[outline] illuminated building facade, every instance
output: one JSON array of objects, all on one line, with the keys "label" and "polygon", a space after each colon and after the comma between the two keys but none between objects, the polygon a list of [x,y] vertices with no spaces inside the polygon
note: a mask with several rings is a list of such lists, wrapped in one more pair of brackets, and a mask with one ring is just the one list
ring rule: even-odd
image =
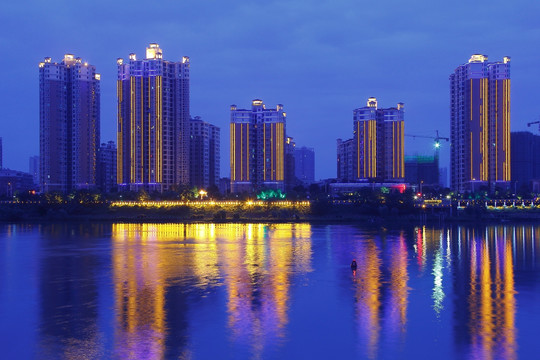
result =
[{"label": "illuminated building facade", "polygon": [[118,70],[117,90],[118,104],[118,119],[117,140],[118,152],[117,181],[121,189],[137,190],[141,189],[162,191],[167,190],[176,185],[189,183],[189,123],[190,119],[189,98],[189,72],[190,64],[188,56],[177,62],[164,61],[159,45],[153,43],[146,48],[146,59],[138,60],[135,54],[130,54],[127,61],[121,58],[117,60]]},{"label": "illuminated building facade", "polygon": [[404,177],[404,103],[398,103],[396,108],[378,109],[377,98],[368,98],[367,106],[353,110],[355,154],[355,175],[357,179],[378,179],[384,181],[402,181]]},{"label": "illuminated building facade", "polygon": [[93,188],[96,184],[96,172],[97,152],[100,142],[100,74],[96,73],[95,67],[70,54],[66,54],[60,63],[52,62],[49,56],[39,64],[40,108],[40,187],[43,192],[54,191],[68,192],[72,190]]},{"label": "illuminated building facade", "polygon": [[315,153],[313,148],[303,147],[297,147],[294,154],[295,160],[295,176],[298,181],[304,185],[309,185],[315,182]]},{"label": "illuminated building facade", "polygon": [[206,189],[211,186],[217,186],[220,178],[220,128],[204,121],[198,116],[191,119],[190,124],[190,185]]},{"label": "illuminated building facade", "polygon": [[478,190],[481,185],[493,187],[498,186],[507,187],[511,178],[510,143],[510,57],[504,57],[502,62],[488,62],[487,56],[474,54],[467,63],[459,66],[450,77],[451,150],[451,188],[458,191]]},{"label": "illuminated building facade", "polygon": [[[397,107],[385,108],[378,108],[377,99],[372,97],[367,100],[367,106],[353,110],[353,131],[354,135],[351,143],[338,140],[338,178],[350,181],[363,180],[367,179],[381,181],[403,181],[404,177],[404,103],[398,103]],[[346,158],[347,162],[340,158],[340,154],[348,154],[353,159]],[[352,146],[348,153],[344,152],[347,146]]]},{"label": "illuminated building facade", "polygon": [[112,140],[107,143],[103,143],[100,147],[98,153],[97,182],[98,189],[102,191],[107,193],[111,192],[116,191],[117,187],[116,177],[117,159],[117,149],[116,145]]},{"label": "illuminated building facade", "polygon": [[230,142],[231,156],[231,192],[251,191],[263,188],[270,188],[284,190],[285,174],[285,153],[286,137],[285,126],[286,114],[283,109],[283,105],[278,104],[275,109],[267,109],[262,100],[254,99],[251,109],[238,109],[236,105],[231,105]]}]

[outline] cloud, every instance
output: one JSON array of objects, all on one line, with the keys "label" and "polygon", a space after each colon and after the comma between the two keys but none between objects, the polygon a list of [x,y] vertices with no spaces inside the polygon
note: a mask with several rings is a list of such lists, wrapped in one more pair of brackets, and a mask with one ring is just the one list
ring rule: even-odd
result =
[{"label": "cloud", "polygon": [[[335,177],[335,139],[352,137],[352,109],[363,105],[367,96],[377,96],[382,106],[391,106],[400,100],[406,103],[406,133],[429,133],[435,130],[448,131],[448,74],[475,52],[487,53],[493,61],[505,55],[512,55],[513,101],[513,128],[519,128],[522,121],[538,115],[534,109],[540,74],[537,65],[540,53],[536,45],[540,39],[540,25],[536,20],[540,4],[523,1],[477,1],[457,1],[451,2],[382,0],[377,2],[352,0],[316,1],[295,0],[253,1],[246,2],[209,0],[191,1],[94,1],[86,3],[53,0],[5,2],[0,6],[0,43],[5,55],[0,58],[0,67],[5,69],[0,87],[0,97],[4,111],[0,132],[4,137],[4,152],[7,166],[25,170],[28,156],[38,153],[38,104],[37,63],[47,55],[59,60],[65,52],[72,52],[95,65],[102,74],[102,140],[115,139],[116,101],[115,97],[116,59],[135,51],[141,57],[148,42],[158,42],[164,50],[164,57],[173,60],[187,54],[192,60],[192,113],[222,127],[222,174],[228,175],[228,105],[248,106],[251,99],[261,96],[269,105],[284,104],[289,118],[287,129],[300,145],[314,146],[317,153],[317,177]],[[422,145],[411,144],[410,152],[422,152]]]}]

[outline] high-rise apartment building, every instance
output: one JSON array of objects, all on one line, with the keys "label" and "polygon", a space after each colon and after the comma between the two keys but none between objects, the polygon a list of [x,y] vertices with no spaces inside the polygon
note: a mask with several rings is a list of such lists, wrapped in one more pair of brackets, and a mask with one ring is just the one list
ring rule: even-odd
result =
[{"label": "high-rise apartment building", "polygon": [[303,146],[301,147],[297,147],[294,154],[295,160],[295,175],[296,179],[304,185],[309,185],[315,182],[315,156],[314,149]]},{"label": "high-rise apartment building", "polygon": [[295,159],[296,144],[292,137],[286,136],[284,151],[284,181],[285,191],[290,191],[297,185],[297,181],[295,175],[295,170],[296,166]]},{"label": "high-rise apartment building", "polygon": [[39,156],[31,156],[29,159],[29,172],[33,177],[34,184],[39,185],[40,183],[40,177],[39,179],[40,171],[39,173],[40,165],[40,160]]},{"label": "high-rise apartment building", "polygon": [[95,187],[96,181],[96,158],[100,140],[100,74],[96,73],[95,67],[70,54],[66,54],[60,63],[52,62],[50,57],[45,58],[39,65],[40,107],[40,187],[42,191],[58,191],[67,192],[78,189],[85,189]]},{"label": "high-rise apartment building", "polygon": [[97,186],[100,191],[108,193],[116,191],[117,187],[116,175],[117,163],[117,148],[114,141],[110,141],[107,143],[102,143],[98,151],[97,181]]},{"label": "high-rise apartment building", "polygon": [[398,103],[397,107],[385,108],[378,108],[377,98],[368,98],[367,106],[353,110],[355,154],[355,167],[357,179],[373,178],[386,181],[404,180],[404,103]]},{"label": "high-rise apartment building", "polygon": [[338,139],[337,142],[337,178],[339,182],[352,182],[356,180],[355,169],[354,165],[355,161],[355,148],[354,139],[350,139],[346,140]]},{"label": "high-rise apartment building", "polygon": [[451,188],[458,191],[477,190],[481,186],[508,186],[511,176],[510,149],[510,58],[505,56],[501,62],[488,62],[488,56],[475,54],[470,59],[468,63],[458,66],[450,77],[451,150]]},{"label": "high-rise apartment building", "polygon": [[220,128],[202,120],[198,115],[190,121],[190,185],[206,189],[211,186],[218,186],[220,177]]},{"label": "high-rise apartment building", "polygon": [[515,182],[513,189],[517,190],[522,189],[530,189],[531,181],[536,180],[540,180],[540,136],[532,134],[531,132],[520,131],[518,132],[511,132],[511,148],[512,158],[511,169],[512,181]]},{"label": "high-rise apartment building", "polygon": [[354,181],[368,179],[379,181],[403,181],[404,177],[404,103],[398,103],[397,107],[385,108],[378,108],[377,98],[370,97],[366,106],[353,110],[353,139],[345,141],[338,141],[338,177],[344,181]]},{"label": "high-rise apartment building", "polygon": [[152,43],[146,50],[146,58],[139,60],[133,52],[126,61],[121,58],[117,60],[118,70],[117,90],[118,104],[118,118],[117,141],[118,153],[117,180],[120,188],[135,190],[141,189],[163,191],[176,185],[189,183],[189,124],[190,118],[189,95],[189,74],[190,64],[188,56],[177,62],[163,60],[162,51],[158,44]]},{"label": "high-rise apartment building", "polygon": [[262,100],[254,99],[251,109],[238,109],[236,105],[231,105],[230,141],[231,157],[231,192],[253,191],[262,188],[272,188],[284,190],[285,170],[285,151],[286,133],[285,129],[286,115],[281,104],[272,109],[267,109]]}]

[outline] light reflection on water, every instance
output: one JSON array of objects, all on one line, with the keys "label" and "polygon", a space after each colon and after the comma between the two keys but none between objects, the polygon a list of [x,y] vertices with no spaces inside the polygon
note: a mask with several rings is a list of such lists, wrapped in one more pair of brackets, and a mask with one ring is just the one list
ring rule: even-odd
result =
[{"label": "light reflection on water", "polygon": [[[366,229],[350,226],[312,226],[308,224],[104,224],[58,225],[7,225],[0,228],[0,345],[7,358],[89,358],[155,359],[166,358],[324,358],[347,355],[368,359],[422,357],[437,353],[440,358],[490,359],[528,357],[540,349],[533,337],[540,315],[537,303],[540,288],[538,251],[540,246],[540,226],[504,226],[433,228],[419,227],[400,230]],[[348,265],[354,257],[359,267],[352,273]]]},{"label": "light reflection on water", "polygon": [[194,279],[190,285],[203,290],[211,286],[223,285],[226,290],[228,325],[232,340],[252,349],[253,354],[261,355],[265,348],[284,338],[284,331],[287,323],[290,277],[298,268],[302,272],[309,271],[310,251],[310,226],[306,224],[281,224],[270,226],[259,224],[233,225],[197,224],[192,225],[172,224],[116,224],[112,226],[113,250],[113,269],[116,299],[115,305],[117,322],[115,337],[119,358],[161,358],[165,355],[164,342],[167,330],[166,323],[165,295],[172,279]]}]

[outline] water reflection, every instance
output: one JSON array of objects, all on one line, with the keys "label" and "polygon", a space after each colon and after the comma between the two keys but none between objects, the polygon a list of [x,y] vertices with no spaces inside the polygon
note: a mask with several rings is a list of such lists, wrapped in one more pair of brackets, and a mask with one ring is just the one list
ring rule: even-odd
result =
[{"label": "water reflection", "polygon": [[[456,339],[461,342],[463,351],[473,359],[489,359],[498,358],[513,359],[517,357],[516,339],[517,335],[515,324],[516,307],[514,277],[514,257],[519,256],[519,251],[513,244],[526,242],[526,232],[518,231],[510,227],[488,227],[481,229],[458,227],[447,231],[445,240],[440,233],[424,236],[424,243],[438,245],[432,256],[432,273],[435,278],[435,285],[433,289],[434,308],[438,315],[444,307],[443,302],[445,295],[443,285],[443,276],[451,276],[455,293],[454,312],[457,318],[454,326]],[[453,274],[443,271],[445,253],[446,251],[447,267],[455,267]]]},{"label": "water reflection", "polygon": [[[54,224],[39,227],[45,235],[42,246],[46,250],[40,265],[41,280],[39,289],[40,293],[40,329],[41,339],[39,349],[39,356],[46,358],[53,358],[59,355],[67,359],[78,359],[84,357],[96,358],[103,355],[103,338],[97,327],[98,310],[96,306],[98,294],[98,274],[103,270],[98,258],[95,254],[87,254],[88,250],[94,247],[93,239],[100,232],[101,228],[87,225],[70,226],[65,224]],[[56,251],[50,252],[53,247]]]},{"label": "water reflection", "polygon": [[[378,350],[381,333],[385,335],[385,341],[390,343],[403,338],[406,331],[408,296],[408,289],[407,285],[409,277],[407,267],[408,263],[407,256],[407,248],[404,236],[400,234],[396,239],[385,239],[377,242],[371,238],[356,244],[356,249],[358,269],[352,273],[355,286],[356,315],[359,331],[359,340],[363,348],[362,352],[370,359],[378,357]],[[379,247],[384,245],[384,254]]]},{"label": "water reflection", "polygon": [[[260,354],[268,344],[273,344],[278,338],[283,338],[287,317],[291,272],[309,272],[311,255],[310,238],[310,226],[306,224],[279,224],[268,226],[261,224],[224,224],[220,225],[210,224],[114,224],[113,229],[113,268],[117,330],[115,334],[115,346],[118,356],[125,358],[162,358],[167,348],[165,340],[171,337],[171,328],[179,323],[178,315],[187,312],[189,307],[184,298],[184,307],[169,303],[167,293],[175,292],[182,294],[182,287],[196,287],[203,290],[222,283],[226,286],[228,323],[234,341],[252,347],[253,354]],[[167,309],[175,308],[175,321],[168,321]],[[177,352],[181,354],[184,350],[176,343]],[[184,328],[182,337],[187,342]]]},{"label": "water reflection", "polygon": [[[485,233],[479,234],[473,230],[466,233],[465,239],[477,240],[469,242],[470,270],[469,291],[468,298],[470,346],[471,358],[478,359],[489,359],[502,357],[508,359],[516,358],[515,298],[514,279],[514,269],[511,238],[504,228],[487,228]],[[474,238],[477,233],[478,238]]]},{"label": "water reflection", "polygon": [[[294,358],[323,356],[339,350],[339,357],[384,358],[425,358],[436,352],[443,358],[492,359],[517,359],[537,356],[538,342],[534,336],[540,316],[538,309],[540,226],[503,226],[434,228],[418,227],[396,231],[383,229],[368,230],[351,226],[313,226],[306,224],[56,224],[52,225],[8,225],[0,228],[0,348],[5,358],[15,358],[19,352],[22,358],[165,358]],[[348,266],[353,257],[357,262],[357,270],[353,273]]]},{"label": "water reflection", "polygon": [[229,315],[228,324],[232,332],[233,341],[241,343],[252,348],[254,354],[258,357],[267,345],[274,343],[285,336],[284,330],[288,320],[287,316],[289,299],[290,277],[293,272],[302,273],[310,270],[311,247],[309,225],[280,224],[269,227],[262,225],[253,225],[249,224],[239,232],[238,225],[232,228],[240,242],[225,245],[224,254],[224,281],[227,287],[227,311]]},{"label": "water reflection", "polygon": [[[433,278],[432,294],[431,297],[433,301],[432,308],[438,318],[444,308],[445,291],[444,286],[444,267],[451,267],[451,254],[450,239],[447,233],[442,229],[427,229],[424,227],[415,229],[417,240],[417,245],[420,241],[423,245],[417,249],[417,253],[422,252],[421,270],[423,271],[428,259],[426,254],[432,254],[432,268],[430,273]],[[444,248],[445,236],[447,245],[446,249]]]},{"label": "water reflection", "polygon": [[117,355],[123,358],[162,358],[164,353],[165,327],[165,292],[167,277],[172,275],[164,272],[167,264],[173,262],[171,253],[165,250],[163,244],[179,235],[170,225],[162,225],[158,226],[150,224],[115,224],[112,229],[114,245],[112,253],[113,263],[113,278],[115,298],[115,319],[116,323],[115,340]]}]

